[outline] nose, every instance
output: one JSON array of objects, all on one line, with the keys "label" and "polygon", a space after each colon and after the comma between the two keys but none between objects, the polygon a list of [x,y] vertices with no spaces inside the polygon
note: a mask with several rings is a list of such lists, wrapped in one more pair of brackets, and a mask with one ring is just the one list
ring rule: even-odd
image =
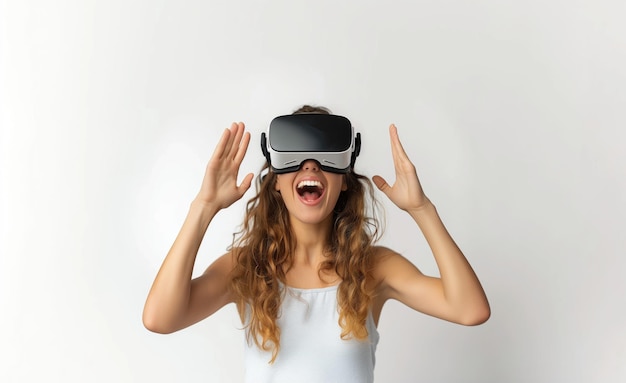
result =
[{"label": "nose", "polygon": [[302,170],[319,171],[320,169],[319,164],[314,160],[307,160],[303,162],[301,166]]}]

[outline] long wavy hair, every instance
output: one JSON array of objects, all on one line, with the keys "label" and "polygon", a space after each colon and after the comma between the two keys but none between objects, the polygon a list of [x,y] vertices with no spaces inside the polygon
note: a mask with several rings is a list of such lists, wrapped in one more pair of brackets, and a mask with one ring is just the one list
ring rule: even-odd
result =
[{"label": "long wavy hair", "polygon": [[[291,230],[289,215],[280,193],[275,190],[276,176],[266,164],[261,173],[268,171],[267,175],[257,177],[257,194],[247,204],[244,222],[239,232],[235,234],[231,248],[236,258],[230,285],[241,320],[244,324],[249,342],[253,341],[261,350],[273,352],[270,363],[274,363],[280,348],[280,329],[277,323],[281,303],[285,293],[286,275],[292,265],[297,240]],[[372,245],[380,237],[381,229],[377,216],[379,205],[375,198],[371,181],[366,177],[352,171],[345,175],[347,190],[342,191],[332,214],[334,225],[327,240],[326,252],[328,256],[317,272],[334,271],[341,280],[337,292],[337,296],[342,339],[364,339],[369,335],[365,325],[373,294],[372,278],[373,256]],[[293,113],[331,113],[327,108],[305,105]]]}]

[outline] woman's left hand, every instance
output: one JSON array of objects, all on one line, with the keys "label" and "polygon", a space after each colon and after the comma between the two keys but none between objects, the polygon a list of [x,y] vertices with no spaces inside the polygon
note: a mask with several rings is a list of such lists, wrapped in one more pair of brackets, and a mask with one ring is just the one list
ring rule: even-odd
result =
[{"label": "woman's left hand", "polygon": [[377,187],[396,205],[400,208],[408,212],[417,211],[430,204],[430,200],[426,196],[419,181],[415,167],[408,157],[404,150],[399,138],[396,126],[393,123],[389,128],[392,154],[396,175],[396,181],[391,187],[382,176],[376,175],[371,179]]}]

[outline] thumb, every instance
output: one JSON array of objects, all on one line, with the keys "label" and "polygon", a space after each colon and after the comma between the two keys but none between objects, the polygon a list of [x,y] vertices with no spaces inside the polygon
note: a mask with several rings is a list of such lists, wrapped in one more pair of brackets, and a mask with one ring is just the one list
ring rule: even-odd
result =
[{"label": "thumb", "polygon": [[246,191],[250,188],[254,174],[250,173],[246,175],[246,176],[242,181],[239,187],[238,188],[241,195],[245,194]]},{"label": "thumb", "polygon": [[387,194],[387,190],[391,187],[389,185],[383,177],[376,175],[372,177],[372,180],[378,189],[382,191],[383,193]]}]

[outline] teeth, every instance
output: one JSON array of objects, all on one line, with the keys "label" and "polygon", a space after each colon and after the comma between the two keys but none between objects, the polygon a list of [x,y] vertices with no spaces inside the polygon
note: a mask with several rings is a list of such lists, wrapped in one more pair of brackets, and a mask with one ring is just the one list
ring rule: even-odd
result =
[{"label": "teeth", "polygon": [[298,189],[302,188],[306,186],[311,187],[317,187],[321,189],[323,189],[321,182],[313,180],[303,180],[302,182],[301,180],[297,186]]}]

